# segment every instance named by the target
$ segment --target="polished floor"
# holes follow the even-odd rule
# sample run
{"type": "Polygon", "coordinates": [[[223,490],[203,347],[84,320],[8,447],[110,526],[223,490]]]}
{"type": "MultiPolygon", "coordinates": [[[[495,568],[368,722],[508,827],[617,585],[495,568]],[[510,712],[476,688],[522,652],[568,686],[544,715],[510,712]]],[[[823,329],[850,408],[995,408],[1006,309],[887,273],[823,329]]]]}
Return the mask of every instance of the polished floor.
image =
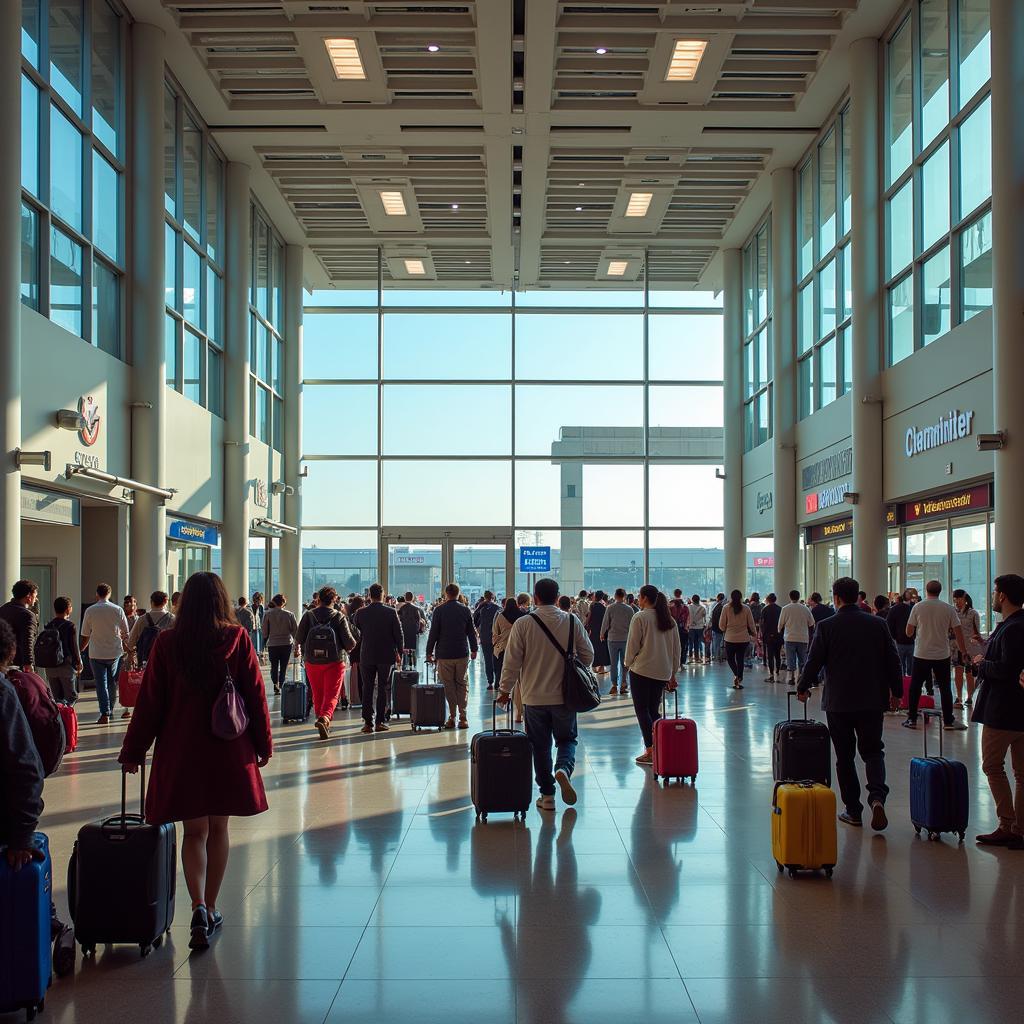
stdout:
{"type": "MultiPolygon", "coordinates": [[[[577,808],[544,815],[532,807],[523,826],[500,814],[477,825],[469,799],[467,733],[413,734],[403,725],[385,734],[361,736],[356,714],[339,712],[330,742],[320,742],[310,726],[276,724],[276,753],[266,774],[270,812],[232,823],[233,853],[222,901],[226,924],[208,952],[190,956],[186,945],[189,904],[181,878],[172,940],[143,961],[134,947],[103,947],[70,978],[54,981],[42,1020],[62,1024],[109,1021],[323,1024],[389,1022],[501,1024],[747,1022],[943,1022],[1020,1020],[1024,1000],[1024,852],[978,850],[972,836],[993,825],[993,805],[979,767],[979,728],[946,736],[946,753],[966,760],[971,775],[972,825],[966,845],[917,838],[908,820],[908,762],[923,738],[886,719],[891,826],[884,835],[842,827],[835,878],[778,876],[770,850],[771,729],[785,711],[785,686],[768,686],[760,669],[748,675],[746,690],[732,691],[724,667],[681,672],[681,706],[700,726],[700,770],[696,785],[658,786],[632,762],[641,745],[628,698],[610,698],[581,723],[577,808]]],[[[65,866],[79,824],[116,810],[121,782],[115,759],[123,726],[97,728],[92,694],[79,705],[83,725],[79,749],[46,786],[43,828],[52,837],[58,907],[66,917],[65,866]]],[[[471,729],[490,716],[486,690],[473,681],[471,729]]]]}

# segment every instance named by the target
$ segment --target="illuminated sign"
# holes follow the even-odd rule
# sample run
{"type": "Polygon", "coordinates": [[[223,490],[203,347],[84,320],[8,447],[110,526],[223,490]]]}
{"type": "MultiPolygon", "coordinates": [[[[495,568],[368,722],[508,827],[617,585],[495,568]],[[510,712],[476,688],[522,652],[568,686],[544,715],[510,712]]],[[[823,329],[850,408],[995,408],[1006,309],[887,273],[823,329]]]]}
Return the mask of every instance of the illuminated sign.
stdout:
{"type": "Polygon", "coordinates": [[[852,474],[852,447],[832,454],[823,459],[803,467],[801,474],[802,490],[810,490],[820,485],[852,474]]]}
{"type": "Polygon", "coordinates": [[[753,568],[774,568],[774,556],[757,556],[753,558],[753,568]]]}
{"type": "Polygon", "coordinates": [[[519,572],[551,572],[551,546],[536,546],[534,547],[519,547],[519,572]]]}
{"type": "Polygon", "coordinates": [[[943,415],[933,424],[918,428],[912,426],[907,429],[905,437],[905,454],[908,459],[926,451],[965,438],[973,432],[973,418],[975,414],[973,410],[962,411],[954,409],[943,415]]]}
{"type": "Polygon", "coordinates": [[[847,495],[850,490],[850,483],[847,481],[841,484],[805,496],[805,513],[813,514],[844,503],[847,495]]]}
{"type": "Polygon", "coordinates": [[[957,515],[979,510],[991,508],[991,484],[982,484],[955,492],[951,492],[941,495],[920,499],[902,504],[902,522],[907,523],[931,518],[957,515]]]}
{"type": "Polygon", "coordinates": [[[853,531],[853,521],[851,516],[846,518],[826,523],[818,523],[805,528],[805,543],[810,544],[851,536],[853,531]]]}
{"type": "Polygon", "coordinates": [[[209,546],[216,546],[218,542],[218,531],[216,527],[187,521],[171,520],[168,524],[168,537],[172,539],[209,546]]]}
{"type": "Polygon", "coordinates": [[[396,555],[394,558],[394,565],[421,565],[425,564],[425,556],[421,555],[396,555]]]}

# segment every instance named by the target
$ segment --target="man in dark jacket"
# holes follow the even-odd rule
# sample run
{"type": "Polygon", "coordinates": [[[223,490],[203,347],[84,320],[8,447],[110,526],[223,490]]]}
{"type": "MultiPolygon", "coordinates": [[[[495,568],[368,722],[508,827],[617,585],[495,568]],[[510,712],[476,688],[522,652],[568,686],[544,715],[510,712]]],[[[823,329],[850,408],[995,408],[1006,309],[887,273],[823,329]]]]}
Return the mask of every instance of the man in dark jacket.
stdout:
{"type": "Polygon", "coordinates": [[[423,612],[414,601],[412,592],[406,592],[396,608],[402,626],[404,637],[404,648],[410,663],[415,667],[419,636],[425,629],[426,621],[423,612]]]}
{"type": "Polygon", "coordinates": [[[436,608],[432,617],[426,647],[426,655],[428,663],[436,662],[438,679],[444,684],[450,714],[444,728],[455,728],[456,710],[459,715],[458,728],[468,728],[467,710],[468,694],[468,666],[470,657],[475,660],[479,648],[471,610],[459,601],[460,588],[452,582],[445,589],[446,600],[436,608]]]}
{"type": "Polygon", "coordinates": [[[720,592],[717,596],[716,603],[711,610],[710,619],[710,627],[712,634],[712,661],[719,661],[723,660],[724,642],[724,633],[720,627],[721,616],[725,605],[725,594],[720,592]]]}
{"type": "Polygon", "coordinates": [[[908,636],[906,629],[913,604],[906,592],[898,595],[886,614],[886,623],[897,647],[901,660],[901,669],[904,676],[912,676],[914,643],[908,636]]]}
{"type": "Polygon", "coordinates": [[[765,662],[769,672],[768,683],[775,683],[777,678],[781,673],[781,654],[783,639],[779,625],[781,610],[774,593],[769,593],[761,612],[760,629],[765,655],[765,662]]]}
{"type": "Polygon", "coordinates": [[[33,581],[23,579],[16,582],[12,589],[12,599],[0,607],[0,619],[8,623],[14,632],[16,643],[16,652],[13,664],[25,671],[32,671],[34,662],[34,646],[38,628],[38,618],[32,607],[37,602],[38,588],[33,581]]]}
{"type": "Polygon", "coordinates": [[[857,828],[862,824],[861,786],[854,760],[858,749],[865,764],[872,828],[879,832],[888,826],[884,805],[888,790],[885,781],[883,726],[885,711],[897,709],[902,692],[902,674],[897,651],[883,619],[863,614],[858,605],[858,581],[844,576],[833,583],[833,595],[837,614],[818,623],[797,691],[798,699],[805,703],[823,668],[827,671],[821,700],[835,751],[837,779],[845,808],[838,819],[857,828]]]}
{"type": "Polygon", "coordinates": [[[1002,615],[1002,621],[992,634],[986,652],[973,658],[980,684],[971,721],[983,724],[981,745],[982,763],[995,803],[1000,826],[993,832],[976,836],[977,842],[984,845],[1003,846],[1018,850],[1024,849],[1024,674],[1024,577],[1014,574],[998,576],[994,581],[993,610],[1002,615]],[[1011,790],[1005,771],[1005,760],[1008,749],[1016,782],[1016,800],[1011,790]]]}
{"type": "Polygon", "coordinates": [[[483,599],[473,614],[473,623],[479,634],[479,647],[482,654],[487,680],[487,690],[493,690],[495,683],[495,660],[492,633],[494,619],[501,609],[494,599],[494,594],[488,590],[483,593],[483,599]]]}
{"type": "Polygon", "coordinates": [[[357,625],[360,635],[359,667],[364,723],[362,732],[387,731],[386,719],[388,711],[391,676],[394,666],[401,665],[404,642],[403,630],[395,609],[383,603],[383,587],[375,582],[369,588],[369,602],[358,611],[357,625]],[[374,711],[375,707],[377,723],[374,728],[374,711]],[[375,702],[374,693],[375,684],[377,689],[375,702]]]}

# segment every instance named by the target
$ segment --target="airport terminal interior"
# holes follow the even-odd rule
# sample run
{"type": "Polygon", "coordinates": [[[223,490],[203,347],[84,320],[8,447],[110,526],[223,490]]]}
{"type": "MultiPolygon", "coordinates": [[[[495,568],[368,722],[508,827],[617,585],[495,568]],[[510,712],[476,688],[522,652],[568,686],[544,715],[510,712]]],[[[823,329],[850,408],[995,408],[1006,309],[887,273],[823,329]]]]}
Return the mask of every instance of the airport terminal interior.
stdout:
{"type": "MultiPolygon", "coordinates": [[[[871,606],[933,585],[978,611],[967,654],[994,658],[1013,630],[998,580],[1024,571],[1024,343],[1024,115],[1024,3],[1008,0],[4,0],[0,5],[0,449],[0,590],[27,579],[40,629],[63,597],[80,629],[104,582],[115,601],[181,591],[196,572],[218,573],[231,598],[282,595],[299,618],[315,593],[408,595],[429,620],[454,582],[471,610],[553,579],[569,597],[653,587],[703,607],[710,639],[676,671],[664,712],[696,732],[699,761],[684,781],[654,774],[631,695],[600,673],[601,704],[579,717],[574,793],[523,813],[476,813],[471,740],[505,721],[481,656],[470,662],[465,726],[414,729],[396,703],[387,730],[367,731],[351,675],[332,721],[290,720],[263,662],[274,754],[262,771],[269,810],[230,819],[231,854],[208,949],[196,949],[177,822],[173,922],[157,944],[79,939],[73,968],[53,972],[42,1009],[21,999],[14,902],[0,900],[0,1021],[178,1024],[458,1024],[766,1024],[1006,1022],[1024,1015],[1024,722],[977,716],[987,688],[1024,686],[1024,663],[968,682],[948,719],[883,713],[888,828],[835,821],[834,871],[787,871],[776,855],[781,777],[773,757],[776,723],[805,713],[788,695],[794,651],[776,677],[752,642],[742,683],[711,646],[710,616],[721,594],[831,599],[835,581],[853,576],[871,606]],[[940,753],[965,774],[969,822],[935,836],[916,828],[911,759],[940,753]],[[986,730],[1016,743],[1017,812],[993,796],[986,730]],[[1005,827],[1007,843],[976,841],[1005,827]]],[[[48,837],[55,916],[74,928],[72,852],[82,827],[137,808],[140,781],[117,761],[133,713],[117,702],[106,718],[87,648],[77,697],[78,745],[44,782],[38,830],[48,837]]],[[[113,871],[90,896],[117,917],[133,897],[113,871]]],[[[833,752],[815,794],[844,812],[833,752]]],[[[412,639],[423,683],[430,675],[426,632],[412,639]]],[[[820,684],[805,708],[824,724],[820,684]]]]}

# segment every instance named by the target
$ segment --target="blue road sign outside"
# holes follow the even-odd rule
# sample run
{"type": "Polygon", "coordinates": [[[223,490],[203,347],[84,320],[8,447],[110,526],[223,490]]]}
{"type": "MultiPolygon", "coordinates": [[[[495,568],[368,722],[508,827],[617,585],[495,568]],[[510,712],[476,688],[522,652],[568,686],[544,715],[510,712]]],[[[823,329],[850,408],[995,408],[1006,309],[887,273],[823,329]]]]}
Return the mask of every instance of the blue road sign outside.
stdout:
{"type": "Polygon", "coordinates": [[[551,572],[551,546],[530,547],[520,546],[519,551],[519,571],[524,573],[537,572],[551,572]]]}

